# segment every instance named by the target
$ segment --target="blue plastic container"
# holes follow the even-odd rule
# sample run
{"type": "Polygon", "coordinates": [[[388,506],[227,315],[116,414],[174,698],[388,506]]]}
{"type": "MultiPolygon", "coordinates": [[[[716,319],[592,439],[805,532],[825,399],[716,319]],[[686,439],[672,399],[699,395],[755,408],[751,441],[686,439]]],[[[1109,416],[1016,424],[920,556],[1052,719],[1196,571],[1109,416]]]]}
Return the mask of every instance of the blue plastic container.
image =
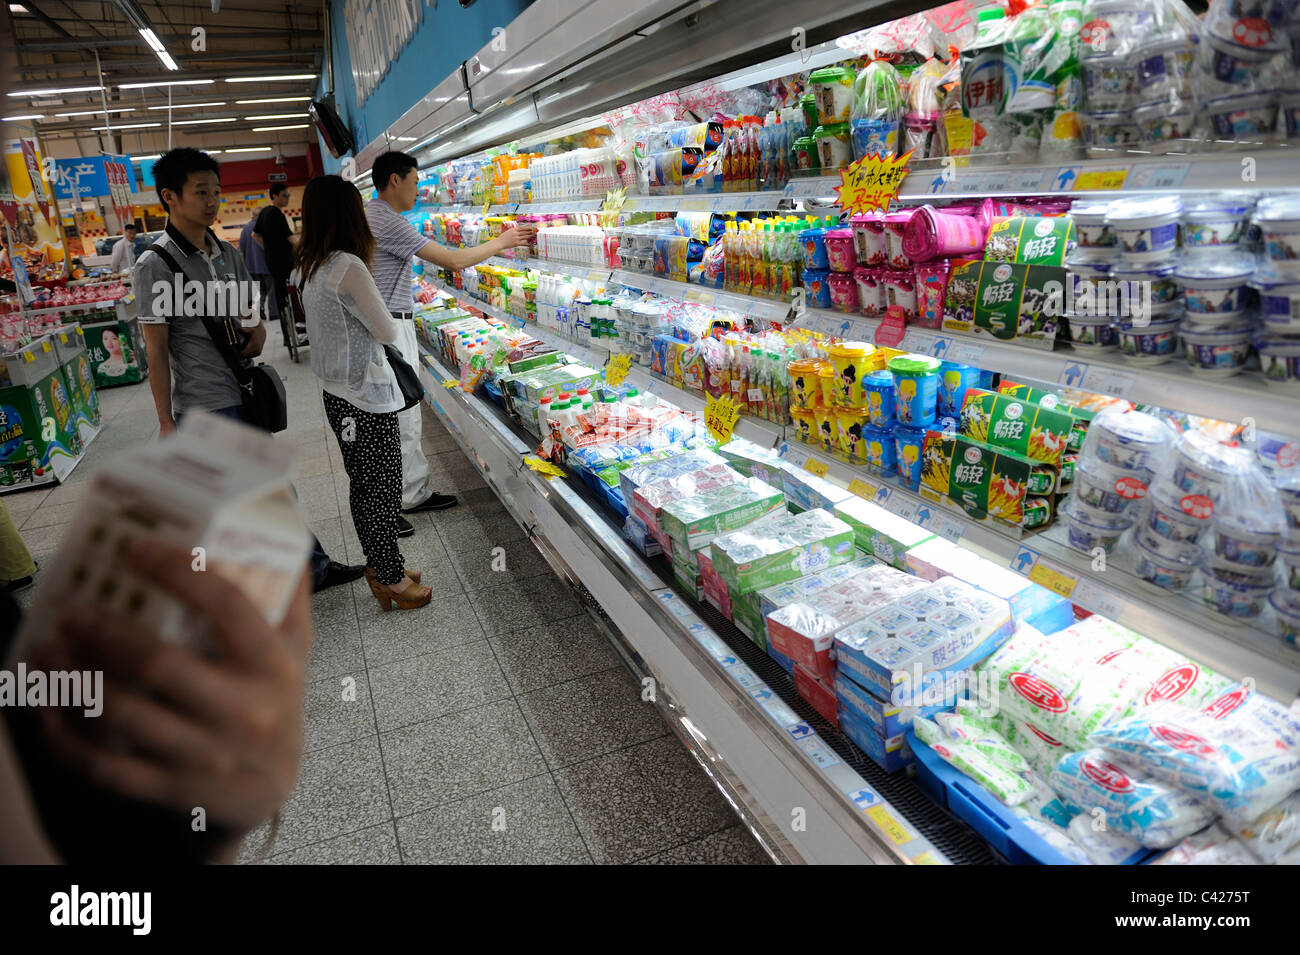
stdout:
{"type": "Polygon", "coordinates": [[[864,453],[868,466],[873,472],[884,475],[894,475],[897,470],[897,452],[892,428],[883,428],[865,427],[863,431],[864,453]]]}
{"type": "Polygon", "coordinates": [[[827,228],[818,227],[801,231],[798,236],[804,256],[805,268],[810,271],[824,271],[829,270],[829,262],[824,240],[827,228]]]}
{"type": "Polygon", "coordinates": [[[828,278],[830,274],[829,269],[821,269],[815,270],[805,269],[801,274],[802,282],[805,292],[807,305],[812,308],[827,309],[831,308],[831,302],[828,278]]]}
{"type": "Polygon", "coordinates": [[[959,418],[965,395],[969,388],[979,387],[981,371],[971,366],[954,362],[944,361],[939,365],[939,379],[937,403],[937,415],[959,418]]]}
{"type": "Polygon", "coordinates": [[[864,377],[860,383],[866,395],[870,423],[873,428],[892,428],[895,421],[895,398],[894,394],[895,382],[892,374],[887,371],[876,371],[864,377]]]}
{"type": "Polygon", "coordinates": [[[910,428],[927,428],[936,422],[939,384],[940,361],[929,356],[909,354],[895,357],[889,361],[888,367],[895,380],[895,419],[900,425],[910,428]]]}
{"type": "Polygon", "coordinates": [[[915,490],[919,487],[922,467],[922,451],[926,430],[899,426],[893,430],[896,456],[896,466],[900,481],[910,489],[915,490]]]}

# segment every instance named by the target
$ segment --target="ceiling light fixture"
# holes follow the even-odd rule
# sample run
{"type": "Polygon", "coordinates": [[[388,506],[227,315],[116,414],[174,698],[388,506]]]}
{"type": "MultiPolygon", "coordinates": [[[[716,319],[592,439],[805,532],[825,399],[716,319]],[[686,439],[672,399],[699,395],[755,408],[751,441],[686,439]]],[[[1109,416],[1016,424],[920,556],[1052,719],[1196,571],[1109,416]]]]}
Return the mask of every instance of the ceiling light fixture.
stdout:
{"type": "Polygon", "coordinates": [[[151,155],[137,156],[131,156],[133,162],[142,162],[161,158],[161,154],[149,154],[151,155]]]}
{"type": "Polygon", "coordinates": [[[248,121],[271,120],[303,118],[308,117],[310,113],[282,113],[280,114],[266,114],[246,116],[243,118],[248,121]]]}
{"type": "Polygon", "coordinates": [[[8,97],[32,97],[56,95],[69,93],[90,92],[96,92],[106,88],[101,85],[64,88],[31,89],[8,92],[8,97]]]}
{"type": "Polygon", "coordinates": [[[226,101],[214,101],[216,102],[194,103],[178,103],[170,105],[156,106],[150,106],[147,110],[154,111],[160,111],[190,109],[226,106],[226,101]]]}
{"type": "Polygon", "coordinates": [[[235,101],[237,105],[245,105],[309,101],[313,98],[310,96],[290,96],[286,97],[267,98],[251,99],[241,99],[235,101]]]}
{"type": "Polygon", "coordinates": [[[230,123],[238,121],[237,118],[221,118],[192,120],[174,121],[170,122],[172,126],[183,126],[230,123]]]}
{"type": "Polygon", "coordinates": [[[28,120],[36,120],[44,118],[44,114],[26,114],[22,115],[17,115],[0,117],[0,121],[8,122],[12,122],[28,120]]]}
{"type": "MultiPolygon", "coordinates": [[[[65,118],[87,116],[104,116],[105,110],[99,109],[97,110],[79,111],[58,113],[54,114],[56,117],[65,118]]],[[[127,113],[135,111],[135,108],[117,108],[107,110],[108,113],[113,114],[127,113]]]]}
{"type": "Polygon", "coordinates": [[[260,146],[256,147],[247,147],[231,148],[224,151],[227,153],[242,153],[251,152],[270,151],[272,147],[266,146],[260,146]]]}
{"type": "Polygon", "coordinates": [[[195,85],[208,85],[212,84],[216,81],[212,79],[195,79],[193,80],[169,81],[160,81],[124,84],[117,84],[117,89],[138,89],[160,87],[195,85]]]}
{"type": "Polygon", "coordinates": [[[304,80],[317,79],[317,74],[294,74],[263,76],[238,77],[226,78],[224,82],[235,83],[274,82],[304,80]]]}
{"type": "Polygon", "coordinates": [[[150,123],[127,124],[114,127],[109,126],[101,127],[93,127],[91,131],[102,131],[111,132],[123,130],[160,127],[163,124],[159,122],[148,122],[150,123]]]}
{"type": "Polygon", "coordinates": [[[302,124],[300,125],[286,125],[278,126],[256,127],[251,130],[255,132],[282,131],[309,128],[310,124],[302,124]]]}

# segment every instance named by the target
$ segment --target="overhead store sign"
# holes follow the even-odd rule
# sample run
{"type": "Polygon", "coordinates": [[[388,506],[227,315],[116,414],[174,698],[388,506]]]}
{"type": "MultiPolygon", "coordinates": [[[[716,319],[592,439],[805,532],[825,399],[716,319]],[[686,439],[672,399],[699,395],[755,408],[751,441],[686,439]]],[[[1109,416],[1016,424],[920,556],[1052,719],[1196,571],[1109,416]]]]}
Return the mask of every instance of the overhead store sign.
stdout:
{"type": "Polygon", "coordinates": [[[425,6],[435,6],[435,0],[345,0],[344,18],[350,59],[358,106],[363,105],[389,71],[394,61],[422,23],[425,6]]]}
{"type": "Polygon", "coordinates": [[[130,156],[97,156],[88,158],[68,159],[56,159],[53,180],[55,194],[58,199],[68,200],[95,197],[117,196],[124,184],[130,192],[136,191],[133,176],[123,174],[123,170],[131,167],[130,156]]]}

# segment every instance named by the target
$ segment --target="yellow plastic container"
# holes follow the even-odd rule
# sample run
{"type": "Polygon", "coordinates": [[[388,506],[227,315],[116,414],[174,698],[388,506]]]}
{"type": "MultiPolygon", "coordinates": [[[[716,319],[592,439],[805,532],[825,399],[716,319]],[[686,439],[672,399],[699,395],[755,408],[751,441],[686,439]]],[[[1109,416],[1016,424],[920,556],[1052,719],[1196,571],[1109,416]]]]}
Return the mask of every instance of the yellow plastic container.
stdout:
{"type": "Polygon", "coordinates": [[[811,411],[824,404],[822,389],[822,380],[820,375],[823,368],[831,368],[830,363],[823,360],[813,359],[796,359],[788,363],[788,371],[791,381],[791,407],[811,411]]]}
{"type": "Polygon", "coordinates": [[[819,370],[819,377],[821,381],[821,388],[822,398],[820,407],[831,407],[835,402],[836,372],[831,361],[824,361],[819,370]]]}
{"type": "Polygon", "coordinates": [[[872,366],[874,349],[872,345],[864,342],[842,342],[832,346],[829,350],[829,356],[834,368],[834,405],[849,408],[866,407],[867,399],[861,384],[863,378],[873,370],[872,366]]]}
{"type": "Polygon", "coordinates": [[[790,412],[796,432],[795,436],[799,440],[811,445],[819,445],[818,421],[815,411],[803,409],[791,408],[790,412]]]}
{"type": "Polygon", "coordinates": [[[853,463],[864,463],[866,459],[866,450],[863,429],[869,425],[869,411],[865,408],[841,408],[835,409],[837,419],[840,451],[853,463]]]}
{"type": "Polygon", "coordinates": [[[833,455],[839,448],[838,427],[838,417],[835,408],[826,408],[819,408],[814,411],[816,419],[816,439],[813,443],[822,450],[833,455]]]}

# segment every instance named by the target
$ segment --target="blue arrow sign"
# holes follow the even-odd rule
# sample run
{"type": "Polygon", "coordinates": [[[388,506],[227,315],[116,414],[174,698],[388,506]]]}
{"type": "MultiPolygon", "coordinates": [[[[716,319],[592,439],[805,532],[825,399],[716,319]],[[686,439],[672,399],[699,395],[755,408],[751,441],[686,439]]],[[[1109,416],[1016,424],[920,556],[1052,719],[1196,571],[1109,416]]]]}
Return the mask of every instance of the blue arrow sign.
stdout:
{"type": "Polygon", "coordinates": [[[1037,558],[1037,554],[1028,548],[1021,548],[1013,559],[1013,563],[1018,572],[1023,574],[1036,563],[1037,558]]]}
{"type": "Polygon", "coordinates": [[[917,512],[916,516],[920,523],[925,524],[930,519],[931,513],[928,508],[922,507],[917,512]]]}
{"type": "Polygon", "coordinates": [[[865,809],[875,804],[878,800],[877,796],[873,791],[864,789],[848,793],[850,799],[861,808],[865,809]]]}
{"type": "Polygon", "coordinates": [[[937,193],[942,191],[945,180],[942,174],[931,181],[931,193],[937,193]]]}
{"type": "Polygon", "coordinates": [[[1057,178],[1057,188],[1065,191],[1077,176],[1075,169],[1067,167],[1060,171],[1057,178]]]}
{"type": "Polygon", "coordinates": [[[879,503],[884,503],[889,499],[891,492],[889,488],[885,487],[878,488],[874,497],[874,500],[879,503]]]}
{"type": "Polygon", "coordinates": [[[720,661],[724,666],[728,667],[732,666],[738,662],[733,656],[728,656],[721,659],[720,661]]]}
{"type": "Polygon", "coordinates": [[[765,700],[771,698],[772,695],[769,689],[764,688],[751,693],[754,699],[759,700],[765,700]]]}
{"type": "Polygon", "coordinates": [[[803,722],[799,722],[790,726],[786,727],[788,732],[795,738],[798,739],[814,734],[812,728],[807,724],[803,722]]]}
{"type": "Polygon", "coordinates": [[[931,352],[932,357],[945,357],[949,343],[948,339],[937,339],[932,347],[931,352]]]}
{"type": "Polygon", "coordinates": [[[851,321],[847,320],[842,323],[841,328],[841,338],[847,337],[852,325],[851,321]]]}
{"type": "Polygon", "coordinates": [[[1072,363],[1068,365],[1064,374],[1067,385],[1073,386],[1077,383],[1081,383],[1086,375],[1086,365],[1078,363],[1072,363]]]}
{"type": "Polygon", "coordinates": [[[789,450],[789,446],[788,443],[783,443],[779,449],[778,456],[782,458],[785,458],[789,450]]]}

